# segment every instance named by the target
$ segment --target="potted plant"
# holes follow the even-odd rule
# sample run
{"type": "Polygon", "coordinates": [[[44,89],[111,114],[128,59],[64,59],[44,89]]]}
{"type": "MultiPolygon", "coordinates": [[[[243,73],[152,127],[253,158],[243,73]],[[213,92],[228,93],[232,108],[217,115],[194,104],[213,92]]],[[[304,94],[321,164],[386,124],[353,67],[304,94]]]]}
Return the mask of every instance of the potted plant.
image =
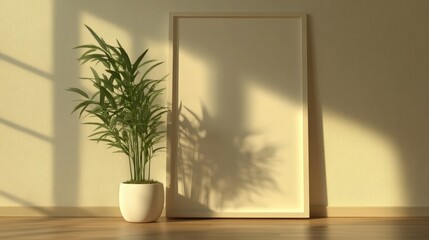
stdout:
{"type": "Polygon", "coordinates": [[[159,103],[159,98],[165,90],[158,85],[168,76],[157,79],[149,78],[149,73],[162,63],[155,60],[146,60],[147,49],[132,63],[129,56],[117,40],[117,46],[109,45],[90,28],[86,26],[96,41],[97,45],[81,45],[75,48],[85,50],[78,60],[82,63],[92,63],[100,66],[91,66],[92,77],[81,78],[92,83],[94,93],[90,93],[80,88],[69,88],[68,91],[78,94],[80,98],[72,112],[78,111],[81,119],[89,116],[90,120],[84,123],[95,127],[89,138],[94,141],[107,143],[108,147],[125,154],[128,158],[130,180],[120,183],[119,198],[120,211],[125,220],[131,222],[150,222],[158,220],[164,205],[164,189],[163,184],[151,179],[151,161],[156,154],[166,147],[158,145],[165,134],[163,116],[167,111],[166,107],[159,103]]]}

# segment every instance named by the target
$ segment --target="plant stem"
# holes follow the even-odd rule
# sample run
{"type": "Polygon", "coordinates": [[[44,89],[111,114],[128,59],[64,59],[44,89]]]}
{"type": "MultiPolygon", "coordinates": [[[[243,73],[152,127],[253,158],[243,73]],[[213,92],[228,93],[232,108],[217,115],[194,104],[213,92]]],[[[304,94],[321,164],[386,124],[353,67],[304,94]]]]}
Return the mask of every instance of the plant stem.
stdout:
{"type": "Polygon", "coordinates": [[[130,155],[128,155],[129,167],[130,174],[131,180],[133,179],[132,166],[131,158],[130,155]]]}

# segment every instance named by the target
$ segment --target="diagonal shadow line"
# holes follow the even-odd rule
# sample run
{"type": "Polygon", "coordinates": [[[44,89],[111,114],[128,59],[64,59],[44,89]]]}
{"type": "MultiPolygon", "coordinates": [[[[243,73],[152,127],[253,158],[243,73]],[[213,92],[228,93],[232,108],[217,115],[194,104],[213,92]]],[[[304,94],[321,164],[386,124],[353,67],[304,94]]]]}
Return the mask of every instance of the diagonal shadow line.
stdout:
{"type": "Polygon", "coordinates": [[[9,56],[2,53],[0,53],[0,59],[15,65],[21,68],[38,75],[47,79],[52,80],[52,75],[44,71],[38,69],[34,67],[20,61],[14,58],[9,56]]]}
{"type": "MultiPolygon", "coordinates": [[[[19,204],[19,205],[27,207],[43,215],[43,216],[54,217],[58,217],[69,216],[71,211],[75,214],[77,214],[74,216],[92,216],[94,215],[82,209],[70,207],[71,208],[65,207],[61,208],[61,207],[57,208],[57,206],[53,207],[44,207],[38,206],[31,202],[26,199],[20,198],[4,191],[0,190],[0,197],[2,197],[12,201],[19,204]]],[[[0,208],[2,207],[1,205],[0,208]]]]}
{"type": "Polygon", "coordinates": [[[7,120],[0,118],[0,124],[2,124],[15,129],[16,130],[23,132],[32,136],[40,139],[47,142],[53,143],[53,139],[49,137],[39,133],[27,128],[21,126],[7,120]]]}
{"type": "Polygon", "coordinates": [[[24,206],[27,206],[36,211],[40,213],[48,216],[52,215],[52,213],[42,207],[35,206],[35,205],[28,201],[23,199],[21,199],[6,192],[0,191],[0,197],[3,197],[7,199],[11,200],[24,206]]]}

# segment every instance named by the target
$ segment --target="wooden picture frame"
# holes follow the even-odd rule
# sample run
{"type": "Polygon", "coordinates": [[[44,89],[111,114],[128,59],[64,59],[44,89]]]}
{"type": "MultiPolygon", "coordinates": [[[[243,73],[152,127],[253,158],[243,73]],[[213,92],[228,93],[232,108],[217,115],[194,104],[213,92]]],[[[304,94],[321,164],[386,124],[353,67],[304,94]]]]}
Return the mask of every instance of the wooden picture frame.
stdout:
{"type": "Polygon", "coordinates": [[[172,13],[170,19],[171,62],[172,78],[168,84],[169,100],[171,112],[168,118],[168,145],[166,217],[226,218],[309,218],[307,82],[306,14],[260,13],[172,13]]]}

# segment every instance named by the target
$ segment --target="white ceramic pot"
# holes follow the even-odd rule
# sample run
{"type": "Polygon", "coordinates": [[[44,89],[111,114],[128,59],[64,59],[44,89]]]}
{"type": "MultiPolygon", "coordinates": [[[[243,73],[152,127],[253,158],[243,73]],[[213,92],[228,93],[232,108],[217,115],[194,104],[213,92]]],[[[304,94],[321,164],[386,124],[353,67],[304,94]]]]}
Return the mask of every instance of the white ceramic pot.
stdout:
{"type": "Polygon", "coordinates": [[[163,184],[159,183],[151,184],[133,184],[121,183],[119,191],[119,204],[121,213],[124,219],[129,222],[152,222],[157,220],[160,216],[162,212],[164,204],[164,189],[163,184]]]}

